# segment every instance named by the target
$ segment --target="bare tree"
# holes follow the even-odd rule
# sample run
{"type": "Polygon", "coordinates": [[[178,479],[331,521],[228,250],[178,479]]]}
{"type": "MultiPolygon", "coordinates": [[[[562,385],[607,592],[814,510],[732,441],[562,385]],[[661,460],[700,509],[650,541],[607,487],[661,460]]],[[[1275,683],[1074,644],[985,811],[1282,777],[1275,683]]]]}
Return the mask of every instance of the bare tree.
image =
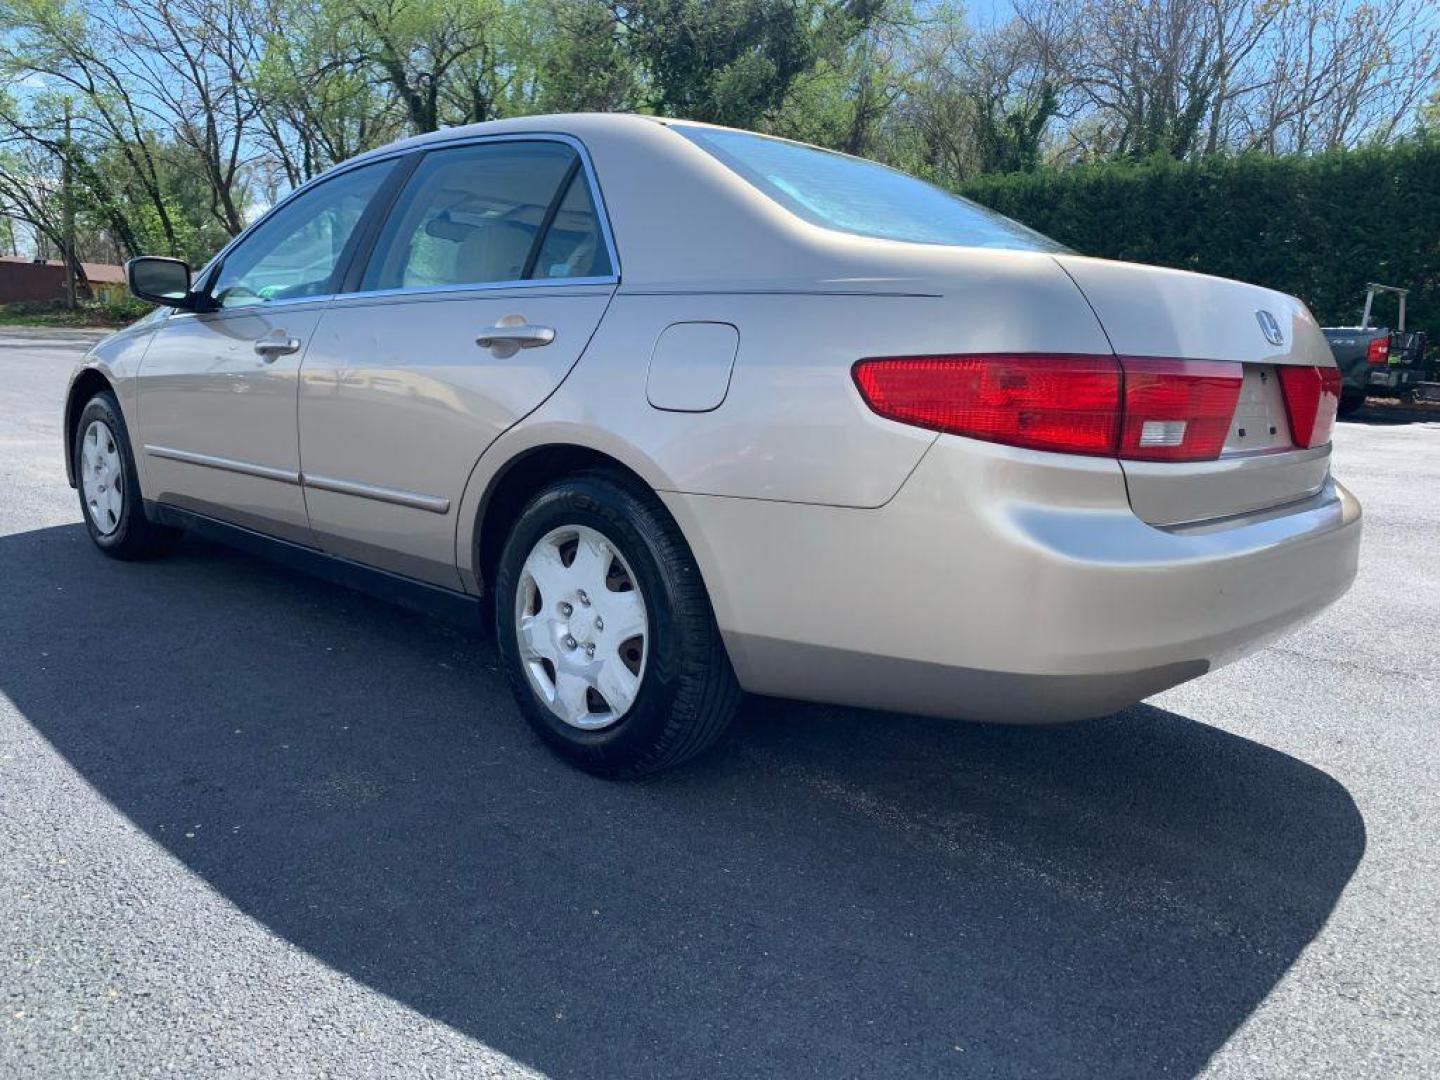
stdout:
{"type": "Polygon", "coordinates": [[[1114,143],[1112,151],[1139,157],[1158,152],[1184,157],[1201,146],[1203,126],[1223,99],[1220,92],[1230,73],[1234,55],[1219,44],[1233,26],[1232,9],[1250,6],[1249,0],[1066,0],[1042,5],[1033,1],[1019,11],[1034,41],[1043,42],[1042,51],[1063,68],[1090,111],[1101,115],[1114,143]]]}
{"type": "Polygon", "coordinates": [[[1247,144],[1273,152],[1304,152],[1356,145],[1363,141],[1386,141],[1409,122],[1440,76],[1440,9],[1418,6],[1410,0],[1372,0],[1366,4],[1339,6],[1325,0],[1290,0],[1278,17],[1273,43],[1267,57],[1273,72],[1247,118],[1247,144]]]}
{"type": "Polygon", "coordinates": [[[255,102],[243,91],[258,58],[254,38],[245,31],[243,0],[109,0],[108,5],[97,5],[90,12],[91,27],[120,47],[116,62],[128,82],[127,91],[138,102],[158,130],[170,129],[177,140],[192,152],[212,193],[211,212],[226,231],[234,236],[245,227],[243,170],[256,114],[255,102]]]}
{"type": "Polygon", "coordinates": [[[1064,112],[1069,81],[1059,66],[1063,55],[1057,35],[1039,39],[1020,18],[990,27],[972,27],[960,8],[935,11],[920,36],[915,71],[905,100],[897,106],[900,118],[918,134],[927,165],[936,177],[952,184],[978,172],[1025,170],[1039,164],[1052,122],[1064,112]]]}
{"type": "Polygon", "coordinates": [[[35,241],[37,257],[52,251],[68,257],[73,281],[82,289],[89,287],[80,254],[83,244],[68,244],[59,170],[62,164],[60,156],[49,154],[44,147],[32,142],[0,154],[0,216],[11,225],[11,245],[14,246],[13,225],[18,222],[29,230],[35,241]]]}
{"type": "MultiPolygon", "coordinates": [[[[138,101],[122,59],[116,56],[111,42],[101,41],[84,13],[48,0],[12,0],[4,10],[3,28],[10,32],[0,40],[0,65],[20,81],[42,80],[43,84],[71,94],[83,105],[76,117],[76,134],[79,141],[104,144],[115,149],[122,157],[132,180],[143,192],[169,250],[179,251],[178,237],[155,154],[150,110],[138,101]]],[[[22,105],[13,99],[0,115],[0,127],[13,137],[40,140],[44,122],[26,119],[22,105]]]]}
{"type": "Polygon", "coordinates": [[[1440,8],[1425,0],[1022,0],[1016,12],[1027,31],[1029,48],[1063,78],[1082,105],[1069,112],[1068,140],[1086,139],[1089,153],[1141,156],[1157,152],[1177,156],[1250,148],[1304,151],[1391,138],[1411,120],[1440,73],[1440,8]]]}

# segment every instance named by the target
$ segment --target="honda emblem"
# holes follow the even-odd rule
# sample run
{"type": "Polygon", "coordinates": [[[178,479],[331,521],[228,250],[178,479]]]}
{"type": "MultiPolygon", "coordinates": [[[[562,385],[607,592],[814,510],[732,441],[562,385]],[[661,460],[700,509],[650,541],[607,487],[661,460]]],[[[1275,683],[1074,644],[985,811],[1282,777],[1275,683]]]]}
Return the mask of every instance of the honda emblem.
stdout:
{"type": "Polygon", "coordinates": [[[1273,346],[1284,346],[1284,336],[1279,324],[1272,313],[1263,309],[1255,311],[1257,320],[1266,339],[1273,346]]]}

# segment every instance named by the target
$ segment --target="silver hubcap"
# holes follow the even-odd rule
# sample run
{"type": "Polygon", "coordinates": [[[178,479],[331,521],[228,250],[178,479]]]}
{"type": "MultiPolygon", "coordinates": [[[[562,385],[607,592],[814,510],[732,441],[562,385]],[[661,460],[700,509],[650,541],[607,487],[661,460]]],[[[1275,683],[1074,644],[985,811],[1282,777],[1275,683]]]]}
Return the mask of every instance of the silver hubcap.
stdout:
{"type": "Polygon", "coordinates": [[[86,428],[81,447],[81,485],[88,514],[97,531],[103,535],[110,535],[118,527],[123,509],[123,489],[121,456],[113,433],[106,423],[95,419],[86,428]]]}
{"type": "Polygon", "coordinates": [[[521,569],[515,614],[520,657],[532,686],[557,717],[578,729],[596,730],[618,722],[633,704],[643,677],[647,655],[648,625],[645,603],[634,574],[618,550],[603,534],[586,526],[566,526],[551,531],[535,545],[521,569]]]}

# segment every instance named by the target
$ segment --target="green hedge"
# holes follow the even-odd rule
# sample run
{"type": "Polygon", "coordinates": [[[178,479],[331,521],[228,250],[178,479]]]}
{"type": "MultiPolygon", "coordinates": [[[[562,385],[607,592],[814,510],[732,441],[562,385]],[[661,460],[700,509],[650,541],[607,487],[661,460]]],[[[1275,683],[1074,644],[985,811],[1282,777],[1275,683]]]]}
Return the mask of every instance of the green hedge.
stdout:
{"type": "MultiPolygon", "coordinates": [[[[1440,339],[1440,137],[1416,137],[1391,147],[1331,152],[1311,157],[1250,155],[1185,163],[1164,159],[980,177],[964,186],[960,193],[1027,224],[1085,254],[1183,268],[1257,283],[1302,297],[1325,326],[1358,323],[1368,281],[1411,288],[1406,325],[1440,339]]],[[[1394,325],[1394,300],[1376,301],[1379,322],[1394,325]]]]}

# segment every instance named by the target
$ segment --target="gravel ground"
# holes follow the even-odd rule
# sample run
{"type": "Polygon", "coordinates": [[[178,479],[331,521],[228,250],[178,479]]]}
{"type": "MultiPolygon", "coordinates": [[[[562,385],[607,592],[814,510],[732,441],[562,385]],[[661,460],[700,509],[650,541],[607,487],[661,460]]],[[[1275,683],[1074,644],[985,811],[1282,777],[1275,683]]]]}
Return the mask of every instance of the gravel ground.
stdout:
{"type": "Polygon", "coordinates": [[[1367,508],[1362,574],[1354,590],[1316,623],[1255,657],[1106,720],[1051,730],[1004,729],[754,699],[719,753],[645,785],[607,785],[558,765],[523,730],[485,638],[194,540],[160,563],[115,564],[91,550],[60,460],[58,428],[65,378],[91,334],[0,331],[0,1017],[0,1076],[221,1076],[1023,1076],[1426,1077],[1440,1072],[1440,421],[1374,409],[1337,431],[1336,470],[1367,508]]]}

